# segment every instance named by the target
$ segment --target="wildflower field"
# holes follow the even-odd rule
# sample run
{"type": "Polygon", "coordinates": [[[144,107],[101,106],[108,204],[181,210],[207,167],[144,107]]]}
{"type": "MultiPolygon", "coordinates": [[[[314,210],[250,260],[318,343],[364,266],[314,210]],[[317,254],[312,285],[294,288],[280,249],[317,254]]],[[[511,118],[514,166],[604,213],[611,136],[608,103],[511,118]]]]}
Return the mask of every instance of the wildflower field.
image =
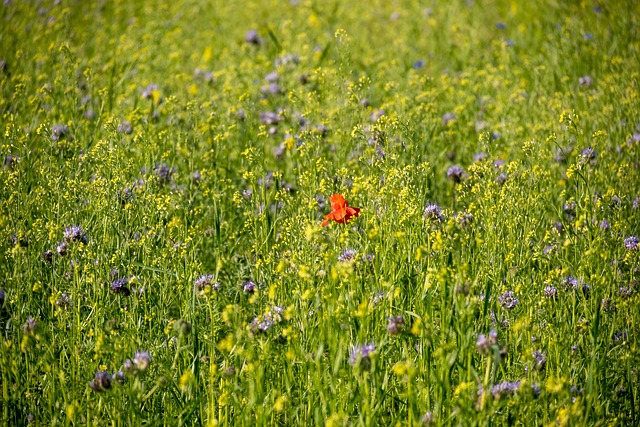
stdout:
{"type": "Polygon", "coordinates": [[[229,1],[5,0],[0,9],[0,425],[372,426],[413,425],[631,426],[640,424],[640,3],[634,1],[300,0],[229,1]]]}

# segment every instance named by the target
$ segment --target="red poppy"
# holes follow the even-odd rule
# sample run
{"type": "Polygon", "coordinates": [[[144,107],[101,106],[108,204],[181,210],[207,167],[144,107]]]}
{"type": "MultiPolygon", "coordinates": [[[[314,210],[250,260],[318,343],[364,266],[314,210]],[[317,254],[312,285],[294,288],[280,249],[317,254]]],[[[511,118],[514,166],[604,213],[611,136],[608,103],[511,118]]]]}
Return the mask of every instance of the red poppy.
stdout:
{"type": "Polygon", "coordinates": [[[354,217],[358,217],[360,212],[360,208],[350,207],[343,196],[339,194],[334,194],[330,196],[331,209],[331,213],[324,215],[324,221],[322,222],[322,226],[328,226],[329,220],[333,220],[341,224],[346,223],[354,217]]]}

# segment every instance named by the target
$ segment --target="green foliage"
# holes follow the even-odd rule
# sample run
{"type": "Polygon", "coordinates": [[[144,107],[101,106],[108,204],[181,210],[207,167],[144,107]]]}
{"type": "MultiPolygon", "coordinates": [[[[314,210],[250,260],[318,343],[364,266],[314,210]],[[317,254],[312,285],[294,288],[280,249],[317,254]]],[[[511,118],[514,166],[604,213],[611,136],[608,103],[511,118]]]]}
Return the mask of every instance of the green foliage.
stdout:
{"type": "Polygon", "coordinates": [[[542,425],[636,425],[640,422],[639,371],[640,220],[639,9],[636,2],[613,1],[600,6],[584,2],[444,2],[328,1],[15,1],[0,6],[0,113],[2,120],[0,183],[0,418],[5,425],[542,425]],[[361,213],[347,224],[320,225],[335,192],[361,213]]]}

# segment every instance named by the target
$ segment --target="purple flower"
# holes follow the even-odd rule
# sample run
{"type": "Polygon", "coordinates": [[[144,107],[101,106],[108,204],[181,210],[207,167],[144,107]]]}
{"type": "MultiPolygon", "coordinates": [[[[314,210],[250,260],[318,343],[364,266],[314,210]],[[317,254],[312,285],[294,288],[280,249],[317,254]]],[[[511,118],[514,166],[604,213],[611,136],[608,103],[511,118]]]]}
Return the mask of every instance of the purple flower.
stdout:
{"type": "Polygon", "coordinates": [[[91,381],[89,385],[95,392],[101,392],[110,388],[111,388],[111,384],[112,378],[110,374],[106,371],[97,371],[94,380],[91,381]]]}
{"type": "Polygon", "coordinates": [[[153,92],[158,91],[158,86],[155,84],[148,84],[143,90],[141,95],[143,99],[153,99],[153,92]]]}
{"type": "Polygon", "coordinates": [[[338,258],[339,263],[340,262],[347,262],[355,260],[356,256],[357,256],[358,252],[352,249],[345,249],[342,253],[338,258]]]}
{"type": "Polygon", "coordinates": [[[442,117],[442,125],[445,126],[446,126],[452,121],[456,118],[454,114],[450,112],[446,112],[442,117]]]}
{"type": "Polygon", "coordinates": [[[499,22],[495,24],[496,28],[502,30],[506,29],[507,28],[506,24],[502,23],[503,22],[499,22]]]}
{"type": "Polygon", "coordinates": [[[547,298],[552,299],[556,299],[557,297],[557,288],[552,286],[546,286],[544,289],[544,296],[547,298]]]}
{"type": "Polygon", "coordinates": [[[425,65],[425,61],[421,59],[416,61],[415,61],[412,66],[415,69],[420,69],[424,67],[425,65]]]}
{"type": "Polygon", "coordinates": [[[133,361],[133,365],[138,373],[142,373],[146,372],[150,364],[150,360],[151,358],[149,352],[144,351],[142,352],[136,352],[133,361]]]}
{"type": "Polygon", "coordinates": [[[56,306],[60,308],[66,308],[72,306],[72,301],[70,297],[65,293],[62,293],[58,298],[55,303],[56,306]]]}
{"type": "Polygon", "coordinates": [[[624,245],[627,250],[638,250],[640,241],[636,236],[630,236],[624,239],[624,245]]]}
{"type": "Polygon", "coordinates": [[[477,350],[482,354],[487,354],[489,351],[491,347],[491,343],[490,339],[487,338],[485,334],[479,334],[476,343],[477,350]]]}
{"type": "Polygon", "coordinates": [[[23,326],[23,331],[25,335],[34,335],[38,326],[38,323],[30,316],[27,320],[25,324],[23,326]]]}
{"type": "Polygon", "coordinates": [[[118,132],[125,134],[131,134],[132,130],[132,125],[130,121],[125,120],[120,123],[117,128],[118,132]]]}
{"type": "Polygon", "coordinates": [[[568,289],[570,287],[574,289],[578,289],[580,286],[580,281],[576,278],[570,275],[563,279],[562,284],[564,288],[564,289],[568,289]]]}
{"type": "Polygon", "coordinates": [[[124,296],[129,296],[131,293],[131,291],[127,285],[128,285],[130,279],[126,277],[122,278],[118,278],[114,280],[111,284],[111,289],[114,293],[123,295],[124,296]]]}
{"type": "Polygon", "coordinates": [[[67,227],[64,232],[63,238],[65,242],[78,242],[87,243],[88,239],[87,239],[85,231],[81,227],[76,225],[76,226],[67,227]]]}
{"type": "Polygon", "coordinates": [[[441,207],[435,204],[428,204],[423,213],[423,216],[427,219],[433,221],[437,221],[439,222],[444,221],[445,217],[442,213],[442,211],[441,207]]]}
{"type": "Polygon", "coordinates": [[[619,293],[621,297],[627,298],[631,296],[633,292],[632,291],[630,288],[626,287],[620,287],[619,289],[619,293]]]}
{"type": "Polygon", "coordinates": [[[256,30],[250,30],[246,33],[244,41],[248,43],[254,45],[258,45],[262,44],[262,40],[259,36],[256,30]]]}
{"type": "Polygon", "coordinates": [[[449,167],[447,171],[447,176],[451,181],[455,183],[459,183],[463,180],[464,176],[464,171],[462,167],[458,165],[454,165],[454,166],[449,167]]]}
{"type": "Polygon", "coordinates": [[[594,162],[597,155],[597,152],[591,147],[587,147],[581,151],[581,156],[583,161],[586,162],[588,161],[593,163],[594,162]]]}
{"type": "Polygon", "coordinates": [[[632,207],[634,210],[638,210],[636,209],[640,208],[640,197],[636,197],[633,201],[632,203],[632,207]]]}
{"type": "Polygon", "coordinates": [[[602,220],[599,226],[603,230],[608,230],[610,229],[610,225],[609,221],[605,220],[602,220]]]}
{"type": "Polygon", "coordinates": [[[65,138],[69,136],[69,127],[65,125],[54,125],[51,129],[51,136],[52,140],[57,141],[61,139],[65,138]]]}
{"type": "Polygon", "coordinates": [[[360,366],[365,369],[369,369],[371,365],[371,357],[376,348],[375,344],[369,344],[361,346],[356,346],[351,350],[349,359],[348,361],[350,365],[355,366],[360,366]]]}
{"type": "Polygon", "coordinates": [[[536,352],[533,352],[532,356],[534,360],[534,367],[538,370],[543,370],[546,366],[546,355],[542,352],[538,351],[534,351],[536,352]]]}
{"type": "Polygon", "coordinates": [[[514,395],[518,390],[520,386],[520,381],[511,382],[506,381],[496,385],[491,388],[491,393],[494,398],[507,397],[514,395]]]}
{"type": "Polygon", "coordinates": [[[587,75],[579,77],[578,81],[580,86],[585,87],[589,87],[592,85],[593,81],[591,77],[587,75]]]}
{"type": "Polygon", "coordinates": [[[60,242],[56,247],[56,252],[61,256],[66,256],[68,249],[68,247],[66,243],[64,242],[60,242]]]}
{"type": "Polygon", "coordinates": [[[160,183],[167,183],[171,180],[172,176],[175,171],[173,168],[164,163],[154,166],[154,172],[160,183]]]}
{"type": "Polygon", "coordinates": [[[206,274],[199,277],[194,283],[194,289],[197,295],[201,295],[205,294],[209,291],[216,291],[220,289],[220,284],[216,283],[212,274],[206,274]]]}
{"type": "Polygon", "coordinates": [[[390,335],[396,335],[400,333],[405,329],[406,325],[403,316],[399,315],[397,316],[389,317],[388,319],[387,330],[390,335]]]}
{"type": "Polygon", "coordinates": [[[280,119],[279,113],[267,111],[265,112],[261,112],[260,115],[260,119],[261,123],[268,125],[274,125],[279,123],[280,119]]]}
{"type": "Polygon", "coordinates": [[[508,309],[512,309],[516,307],[519,301],[519,299],[515,297],[515,295],[513,291],[508,291],[500,295],[498,299],[501,305],[508,309]]]}
{"type": "Polygon", "coordinates": [[[245,281],[243,284],[243,291],[248,294],[253,294],[255,291],[257,287],[255,283],[252,281],[245,281]]]}
{"type": "Polygon", "coordinates": [[[8,169],[12,169],[17,163],[20,157],[13,155],[10,154],[6,156],[4,162],[4,166],[8,169]]]}

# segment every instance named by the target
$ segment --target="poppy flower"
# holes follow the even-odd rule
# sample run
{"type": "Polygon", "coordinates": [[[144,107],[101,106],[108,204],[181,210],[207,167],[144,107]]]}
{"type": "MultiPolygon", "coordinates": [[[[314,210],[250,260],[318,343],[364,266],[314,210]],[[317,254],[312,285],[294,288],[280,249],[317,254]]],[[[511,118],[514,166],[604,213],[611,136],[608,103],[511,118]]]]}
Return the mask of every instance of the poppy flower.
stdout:
{"type": "Polygon", "coordinates": [[[360,208],[350,207],[343,196],[339,194],[334,194],[330,196],[331,209],[331,213],[324,215],[324,221],[322,222],[322,226],[328,226],[329,220],[333,220],[341,224],[346,223],[354,217],[358,217],[360,212],[360,208]]]}

